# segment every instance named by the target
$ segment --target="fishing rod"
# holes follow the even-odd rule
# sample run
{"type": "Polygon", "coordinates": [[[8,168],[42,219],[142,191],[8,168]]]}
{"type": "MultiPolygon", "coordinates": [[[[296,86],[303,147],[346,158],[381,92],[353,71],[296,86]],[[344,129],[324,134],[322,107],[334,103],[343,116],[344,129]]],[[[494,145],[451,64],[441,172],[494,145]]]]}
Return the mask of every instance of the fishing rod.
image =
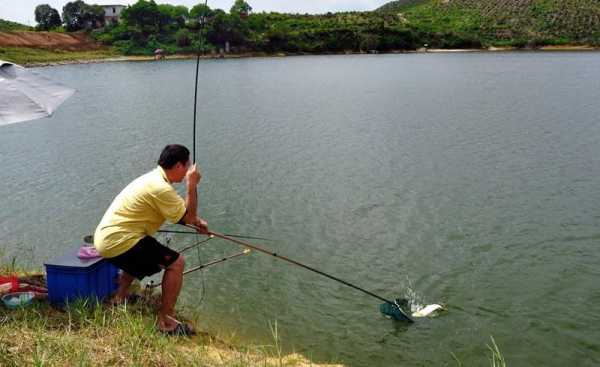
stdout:
{"type": "MultiPolygon", "coordinates": [[[[197,266],[189,269],[183,272],[183,276],[193,272],[204,269],[211,266],[224,262],[228,260],[252,253],[250,249],[245,249],[244,251],[222,258],[214,260],[208,263],[197,266]]],[[[159,283],[155,284],[152,280],[151,283],[146,287],[150,288],[154,288],[159,286],[163,283],[159,283]]]]}
{"type": "MultiPolygon", "coordinates": [[[[260,240],[269,241],[275,241],[275,240],[262,237],[247,236],[243,235],[231,234],[223,234],[226,236],[235,238],[248,239],[260,240]]],[[[168,230],[160,230],[157,232],[162,233],[181,234],[185,234],[196,235],[199,233],[195,232],[186,231],[168,230]]]]}
{"type": "MultiPolygon", "coordinates": [[[[412,323],[413,321],[402,309],[399,304],[399,300],[392,301],[334,276],[299,262],[257,246],[216,232],[210,231],[209,230],[208,235],[223,239],[262,253],[266,254],[285,261],[321,275],[355,289],[386,303],[380,305],[380,312],[396,320],[405,321],[412,323]]],[[[189,224],[188,227],[198,230],[196,226],[189,224]]]]}

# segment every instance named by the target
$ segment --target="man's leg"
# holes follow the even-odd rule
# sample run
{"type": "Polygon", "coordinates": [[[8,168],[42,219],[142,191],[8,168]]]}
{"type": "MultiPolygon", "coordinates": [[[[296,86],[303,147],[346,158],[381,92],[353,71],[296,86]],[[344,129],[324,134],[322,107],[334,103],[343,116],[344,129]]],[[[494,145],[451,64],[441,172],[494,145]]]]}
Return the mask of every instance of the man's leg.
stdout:
{"type": "Polygon", "coordinates": [[[178,259],[165,269],[162,282],[162,303],[158,318],[159,329],[165,331],[173,330],[177,326],[177,322],[174,318],[175,314],[174,310],[177,299],[180,292],[183,280],[183,274],[185,262],[183,255],[179,255],[178,259]]]}
{"type": "Polygon", "coordinates": [[[129,288],[135,277],[129,274],[124,271],[121,271],[118,281],[118,288],[112,299],[113,303],[119,304],[125,301],[129,295],[129,288]]]}

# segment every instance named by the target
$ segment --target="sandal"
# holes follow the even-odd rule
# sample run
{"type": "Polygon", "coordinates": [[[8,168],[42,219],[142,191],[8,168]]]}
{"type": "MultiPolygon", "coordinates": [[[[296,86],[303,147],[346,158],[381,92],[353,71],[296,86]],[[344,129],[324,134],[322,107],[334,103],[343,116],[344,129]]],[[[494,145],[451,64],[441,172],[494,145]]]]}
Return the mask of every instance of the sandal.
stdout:
{"type": "Polygon", "coordinates": [[[179,323],[174,329],[170,330],[161,330],[159,331],[165,335],[172,336],[184,336],[189,337],[195,335],[196,335],[196,331],[188,325],[183,323],[179,323]]]}

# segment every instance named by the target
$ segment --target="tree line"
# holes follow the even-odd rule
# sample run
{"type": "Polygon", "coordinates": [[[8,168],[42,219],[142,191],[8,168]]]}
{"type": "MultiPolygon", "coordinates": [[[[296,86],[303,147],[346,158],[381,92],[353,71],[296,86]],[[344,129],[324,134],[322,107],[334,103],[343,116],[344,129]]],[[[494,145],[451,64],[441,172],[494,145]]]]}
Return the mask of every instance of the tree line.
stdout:
{"type": "MultiPolygon", "coordinates": [[[[492,21],[478,8],[456,5],[463,3],[408,0],[397,1],[376,11],[330,13],[317,15],[268,12],[255,13],[245,0],[236,0],[228,12],[200,3],[192,7],[159,4],[152,0],[140,0],[122,10],[119,22],[105,22],[103,7],[87,4],[82,0],[66,3],[63,8],[61,20],[58,11],[45,4],[35,8],[39,29],[50,29],[59,26],[68,31],[88,29],[97,40],[117,48],[124,54],[152,54],[158,47],[168,53],[213,52],[228,48],[233,52],[277,52],[296,53],[365,52],[418,49],[422,47],[443,48],[479,48],[497,45],[523,47],[551,44],[575,43],[600,44],[600,33],[565,33],[566,26],[557,27],[543,22],[531,22],[532,26],[513,28],[508,21],[492,21]]],[[[527,19],[537,19],[533,13],[527,19]]],[[[470,4],[473,0],[461,0],[470,4]]],[[[539,16],[544,21],[547,16],[539,16]]]]}
{"type": "Polygon", "coordinates": [[[253,13],[251,4],[243,0],[236,0],[228,12],[221,9],[213,9],[201,2],[191,8],[166,4],[159,4],[152,0],[140,0],[124,9],[120,15],[120,21],[116,23],[105,21],[102,7],[87,4],[82,0],[66,3],[62,10],[62,20],[57,10],[46,4],[36,7],[36,20],[41,31],[61,27],[68,31],[87,29],[99,41],[116,47],[125,54],[151,54],[159,47],[168,53],[213,52],[228,48],[233,52],[272,52],[313,53],[402,49],[417,48],[420,42],[414,30],[402,23],[401,19],[375,12],[328,13],[320,15],[298,14],[287,14],[272,12],[253,13]]]}
{"type": "Polygon", "coordinates": [[[121,21],[117,24],[109,24],[93,33],[98,40],[117,47],[126,54],[149,54],[159,47],[169,53],[202,51],[212,52],[227,48],[234,52],[258,52],[321,53],[332,52],[407,49],[419,47],[420,41],[414,29],[403,23],[400,18],[375,12],[362,12],[330,13],[319,15],[297,14],[285,14],[273,12],[254,13],[250,4],[243,0],[236,0],[229,12],[219,9],[213,9],[202,3],[195,5],[189,10],[185,7],[166,4],[158,4],[151,0],[140,0],[121,12],[121,21]]]}

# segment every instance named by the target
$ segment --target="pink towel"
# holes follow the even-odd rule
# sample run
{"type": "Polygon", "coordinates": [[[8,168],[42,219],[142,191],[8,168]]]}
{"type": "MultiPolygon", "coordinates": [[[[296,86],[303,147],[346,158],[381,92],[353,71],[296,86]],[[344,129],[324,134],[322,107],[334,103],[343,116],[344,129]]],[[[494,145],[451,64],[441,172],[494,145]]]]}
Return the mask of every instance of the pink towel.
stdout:
{"type": "Polygon", "coordinates": [[[90,246],[83,246],[79,249],[78,254],[78,258],[83,259],[91,259],[101,257],[101,256],[95,248],[90,246]]]}

